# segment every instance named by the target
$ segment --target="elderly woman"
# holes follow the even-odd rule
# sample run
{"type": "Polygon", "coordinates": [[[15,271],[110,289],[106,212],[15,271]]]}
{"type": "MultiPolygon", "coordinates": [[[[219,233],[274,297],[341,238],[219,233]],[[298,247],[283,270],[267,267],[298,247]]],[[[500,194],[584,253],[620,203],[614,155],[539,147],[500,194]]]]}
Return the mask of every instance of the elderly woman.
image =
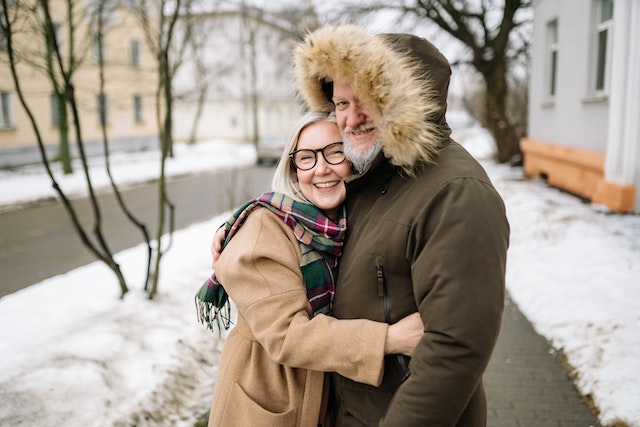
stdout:
{"type": "Polygon", "coordinates": [[[351,164],[345,159],[340,134],[334,118],[322,113],[309,113],[302,118],[292,133],[275,173],[272,184],[274,192],[264,194],[240,208],[227,223],[224,247],[215,265],[215,273],[199,293],[202,320],[211,324],[222,321],[227,328],[230,322],[223,316],[228,295],[238,309],[238,322],[229,334],[222,353],[210,413],[209,426],[264,426],[327,426],[327,405],[324,372],[337,372],[356,381],[376,386],[381,382],[385,354],[410,354],[423,332],[423,324],[416,313],[393,325],[361,319],[339,320],[326,315],[330,311],[346,224],[343,204],[346,194],[343,180],[352,174],[351,164]]]}

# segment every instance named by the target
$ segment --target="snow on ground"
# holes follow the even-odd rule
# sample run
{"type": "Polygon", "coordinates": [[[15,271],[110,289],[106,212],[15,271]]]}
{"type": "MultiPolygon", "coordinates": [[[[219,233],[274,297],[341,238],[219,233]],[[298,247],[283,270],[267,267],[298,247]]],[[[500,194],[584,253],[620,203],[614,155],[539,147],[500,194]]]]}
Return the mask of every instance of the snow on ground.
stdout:
{"type": "MultiPolygon", "coordinates": [[[[209,245],[213,228],[227,218],[225,214],[175,233],[173,247],[164,259],[158,297],[149,302],[142,291],[133,289],[120,301],[118,284],[109,269],[96,262],[52,278],[0,299],[0,425],[129,426],[189,426],[209,404],[221,341],[196,322],[192,296],[210,272],[209,245]]],[[[574,370],[581,393],[590,394],[598,407],[603,426],[622,421],[633,427],[640,427],[640,383],[635,378],[640,368],[640,215],[616,215],[547,186],[543,182],[522,180],[522,170],[492,163],[490,137],[476,126],[453,133],[483,164],[505,200],[512,231],[507,270],[507,285],[511,296],[538,331],[565,353],[574,370]]],[[[255,153],[250,146],[218,141],[176,148],[176,156],[168,165],[169,175],[193,173],[254,163],[255,153]]],[[[32,167],[0,174],[0,205],[8,206],[54,196],[42,168],[32,167]]],[[[114,156],[114,176],[119,184],[152,180],[157,174],[157,153],[149,152],[114,156]]],[[[141,283],[145,252],[141,245],[116,254],[129,283],[141,283]]],[[[65,190],[76,195],[84,194],[81,173],[59,179],[65,190]]],[[[99,188],[108,183],[97,158],[92,165],[99,188]]]]}
{"type": "MultiPolygon", "coordinates": [[[[251,144],[242,144],[220,140],[196,144],[175,144],[174,157],[167,159],[165,173],[168,177],[207,172],[254,163],[256,158],[255,150],[251,144]]],[[[42,165],[33,165],[10,171],[0,169],[0,210],[9,209],[16,205],[42,200],[58,198],[42,165]]],[[[156,151],[140,151],[131,153],[127,152],[114,153],[110,155],[110,170],[117,185],[121,188],[158,179],[160,153],[156,151]]],[[[77,197],[87,195],[86,185],[80,161],[75,159],[73,166],[75,174],[63,176],[59,163],[53,163],[51,166],[56,179],[66,194],[77,197]]],[[[91,180],[96,190],[108,191],[110,187],[105,167],[105,158],[94,158],[88,159],[91,180]]]]}

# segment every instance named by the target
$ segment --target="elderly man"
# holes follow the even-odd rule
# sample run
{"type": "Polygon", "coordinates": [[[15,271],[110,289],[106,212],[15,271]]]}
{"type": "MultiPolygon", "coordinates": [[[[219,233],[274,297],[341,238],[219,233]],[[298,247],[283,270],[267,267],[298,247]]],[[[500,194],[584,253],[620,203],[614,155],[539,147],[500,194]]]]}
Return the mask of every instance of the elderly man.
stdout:
{"type": "Polygon", "coordinates": [[[336,426],[485,426],[487,410],[482,378],[499,333],[504,302],[505,267],[509,233],[503,202],[481,166],[453,139],[445,116],[450,67],[443,55],[427,40],[408,34],[373,34],[352,24],[320,28],[295,47],[295,63],[299,92],[311,111],[335,111],[347,154],[358,174],[347,182],[348,232],[332,312],[336,318],[364,318],[391,323],[418,309],[425,325],[424,334],[410,361],[400,356],[387,356],[383,384],[379,388],[357,383],[336,374],[331,375],[331,405],[336,426]]]}

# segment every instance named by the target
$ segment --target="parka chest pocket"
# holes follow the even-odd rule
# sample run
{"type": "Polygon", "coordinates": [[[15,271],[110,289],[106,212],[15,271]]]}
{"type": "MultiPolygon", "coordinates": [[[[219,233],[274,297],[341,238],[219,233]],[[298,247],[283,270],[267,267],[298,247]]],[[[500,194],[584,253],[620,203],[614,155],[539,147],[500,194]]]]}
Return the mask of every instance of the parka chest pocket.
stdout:
{"type": "Polygon", "coordinates": [[[388,257],[379,253],[372,254],[371,262],[371,267],[375,273],[376,293],[381,305],[379,306],[382,311],[384,321],[390,324],[394,323],[405,316],[418,310],[417,309],[411,279],[410,266],[399,265],[398,263],[390,264],[388,257]]]}

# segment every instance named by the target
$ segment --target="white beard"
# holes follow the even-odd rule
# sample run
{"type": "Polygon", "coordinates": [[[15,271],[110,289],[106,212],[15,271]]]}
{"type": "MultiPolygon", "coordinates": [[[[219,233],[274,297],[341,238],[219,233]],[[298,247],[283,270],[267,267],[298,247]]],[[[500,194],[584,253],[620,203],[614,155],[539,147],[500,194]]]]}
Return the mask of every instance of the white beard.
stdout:
{"type": "Polygon", "coordinates": [[[374,145],[364,151],[358,150],[353,147],[348,138],[343,136],[343,146],[346,157],[352,164],[357,173],[364,173],[369,167],[382,148],[382,145],[380,141],[376,139],[374,145]]]}

